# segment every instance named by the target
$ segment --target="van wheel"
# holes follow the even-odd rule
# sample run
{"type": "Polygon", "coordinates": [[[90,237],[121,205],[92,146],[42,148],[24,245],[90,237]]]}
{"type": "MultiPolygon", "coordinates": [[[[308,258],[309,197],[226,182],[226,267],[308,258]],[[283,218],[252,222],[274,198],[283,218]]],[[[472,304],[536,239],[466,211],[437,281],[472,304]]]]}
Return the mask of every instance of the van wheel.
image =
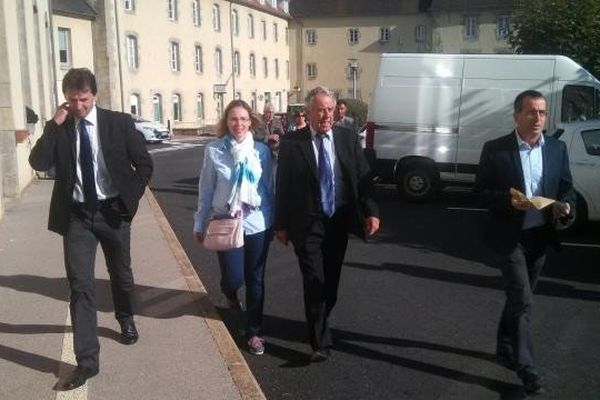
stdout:
{"type": "Polygon", "coordinates": [[[417,165],[409,165],[402,169],[397,179],[397,188],[401,195],[407,200],[416,202],[429,200],[435,195],[439,188],[439,178],[434,169],[425,165],[415,164],[417,165]]]}

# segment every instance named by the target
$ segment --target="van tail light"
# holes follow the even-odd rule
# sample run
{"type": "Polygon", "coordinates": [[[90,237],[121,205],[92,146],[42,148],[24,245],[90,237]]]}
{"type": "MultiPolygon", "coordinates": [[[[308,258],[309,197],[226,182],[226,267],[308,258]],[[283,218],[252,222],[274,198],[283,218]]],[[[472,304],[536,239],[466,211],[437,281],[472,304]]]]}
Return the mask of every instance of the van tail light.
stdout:
{"type": "Polygon", "coordinates": [[[374,143],[375,123],[370,121],[369,120],[366,124],[365,148],[369,149],[373,149],[374,145],[374,143]]]}

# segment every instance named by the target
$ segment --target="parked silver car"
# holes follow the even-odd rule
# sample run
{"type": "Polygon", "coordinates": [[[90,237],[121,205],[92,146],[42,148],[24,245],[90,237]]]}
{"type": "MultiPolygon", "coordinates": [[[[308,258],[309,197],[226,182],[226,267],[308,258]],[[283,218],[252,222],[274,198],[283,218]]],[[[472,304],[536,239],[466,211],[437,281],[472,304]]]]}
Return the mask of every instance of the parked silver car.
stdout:
{"type": "Polygon", "coordinates": [[[160,143],[165,140],[170,140],[170,132],[165,126],[160,123],[156,122],[148,121],[137,116],[133,115],[133,117],[137,131],[141,133],[145,139],[146,143],[160,143]]]}

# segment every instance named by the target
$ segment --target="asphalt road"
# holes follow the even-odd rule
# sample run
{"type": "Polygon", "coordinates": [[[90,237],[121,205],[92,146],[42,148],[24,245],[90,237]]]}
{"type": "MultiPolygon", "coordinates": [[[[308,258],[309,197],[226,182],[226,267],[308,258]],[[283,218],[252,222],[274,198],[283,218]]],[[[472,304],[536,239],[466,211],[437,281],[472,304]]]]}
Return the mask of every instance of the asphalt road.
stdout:
{"type": "MultiPolygon", "coordinates": [[[[382,214],[382,231],[369,244],[351,238],[343,271],[338,303],[331,318],[335,343],[333,358],[329,363],[308,364],[309,347],[306,340],[300,274],[292,250],[276,242],[272,244],[267,265],[265,319],[266,354],[260,358],[247,353],[235,317],[221,307],[224,302],[219,290],[219,274],[216,255],[205,250],[194,241],[191,234],[197,194],[197,181],[203,153],[203,140],[150,146],[156,166],[151,188],[230,331],[238,342],[251,368],[269,399],[518,399],[524,396],[514,373],[496,364],[493,357],[496,326],[503,303],[500,274],[493,266],[493,256],[481,243],[481,227],[486,213],[473,208],[468,193],[447,191],[438,202],[422,205],[405,203],[398,199],[393,188],[383,186],[378,189],[382,214]]],[[[543,399],[600,399],[600,362],[600,226],[592,225],[584,235],[566,238],[567,244],[560,254],[551,252],[536,293],[533,318],[537,354],[543,368],[549,392],[543,399]]]]}

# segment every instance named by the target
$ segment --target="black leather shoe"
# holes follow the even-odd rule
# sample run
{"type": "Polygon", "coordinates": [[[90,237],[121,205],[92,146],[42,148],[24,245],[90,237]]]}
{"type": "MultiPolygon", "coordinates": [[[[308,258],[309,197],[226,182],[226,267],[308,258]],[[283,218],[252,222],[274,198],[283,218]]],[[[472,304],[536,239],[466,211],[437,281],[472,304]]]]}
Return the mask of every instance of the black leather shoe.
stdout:
{"type": "Polygon", "coordinates": [[[98,368],[94,368],[82,367],[78,366],[71,375],[67,378],[63,384],[62,389],[66,391],[75,389],[85,384],[88,379],[98,374],[99,371],[98,368]]]}
{"type": "Polygon", "coordinates": [[[543,386],[541,380],[542,379],[537,378],[539,379],[525,380],[523,382],[523,386],[525,391],[527,395],[531,396],[536,395],[540,395],[546,393],[546,391],[543,386]]]}
{"type": "Polygon", "coordinates": [[[121,343],[127,345],[131,345],[137,342],[139,337],[134,321],[132,319],[126,321],[120,322],[121,328],[121,343]]]}
{"type": "Polygon", "coordinates": [[[326,361],[330,359],[331,355],[330,350],[328,349],[319,349],[314,351],[313,351],[310,357],[310,361],[314,363],[316,363],[326,361]]]}

